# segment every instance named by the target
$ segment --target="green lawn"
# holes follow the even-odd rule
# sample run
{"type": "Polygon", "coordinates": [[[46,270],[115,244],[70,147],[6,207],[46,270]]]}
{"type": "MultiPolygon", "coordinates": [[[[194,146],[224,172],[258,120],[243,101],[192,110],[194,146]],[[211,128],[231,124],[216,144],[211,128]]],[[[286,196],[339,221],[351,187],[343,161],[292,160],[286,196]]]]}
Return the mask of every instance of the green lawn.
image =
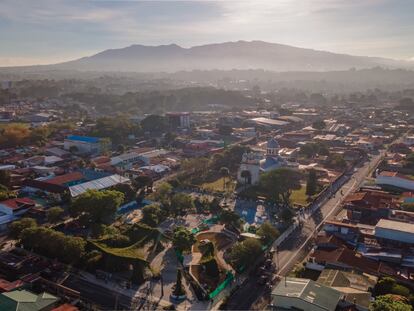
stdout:
{"type": "Polygon", "coordinates": [[[301,189],[292,191],[291,197],[290,198],[292,203],[295,204],[302,205],[304,206],[308,204],[307,200],[308,196],[306,194],[306,185],[302,185],[301,189]]]}
{"type": "Polygon", "coordinates": [[[139,242],[127,247],[123,248],[118,248],[110,247],[102,243],[95,241],[89,241],[103,252],[110,254],[116,257],[140,260],[146,262],[145,256],[145,252],[139,244],[141,244],[139,242]]]}
{"type": "Polygon", "coordinates": [[[16,122],[0,122],[0,129],[3,128],[5,128],[9,126],[16,126],[29,128],[31,124],[30,123],[16,122]]]}
{"type": "MultiPolygon", "coordinates": [[[[212,182],[204,183],[201,185],[201,189],[202,188],[209,191],[218,192],[223,192],[223,177],[220,178],[212,182]]],[[[235,188],[236,183],[234,179],[230,178],[226,178],[226,191],[229,192],[233,192],[235,188]]]]}

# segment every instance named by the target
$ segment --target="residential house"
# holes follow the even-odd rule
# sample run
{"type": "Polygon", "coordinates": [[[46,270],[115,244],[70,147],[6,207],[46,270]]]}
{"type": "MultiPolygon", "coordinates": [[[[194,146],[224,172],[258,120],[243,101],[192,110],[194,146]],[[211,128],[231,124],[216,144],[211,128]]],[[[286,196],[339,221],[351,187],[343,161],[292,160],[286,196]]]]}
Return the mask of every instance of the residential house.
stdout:
{"type": "Polygon", "coordinates": [[[68,192],[73,198],[85,192],[90,189],[100,190],[107,189],[121,183],[129,183],[130,180],[117,174],[113,174],[104,172],[100,172],[89,170],[82,170],[54,177],[34,179],[25,181],[25,188],[22,190],[31,194],[40,190],[46,193],[57,200],[61,200],[64,193],[68,192]]]}
{"type": "Polygon", "coordinates": [[[352,221],[360,222],[373,225],[377,223],[380,218],[388,218],[389,210],[399,206],[397,198],[387,192],[369,189],[364,189],[364,191],[360,191],[347,196],[344,201],[344,207],[347,211],[347,218],[352,221]]]}
{"type": "Polygon", "coordinates": [[[15,199],[10,199],[0,202],[0,231],[6,230],[9,223],[13,221],[25,213],[31,208],[35,206],[35,202],[28,198],[13,198],[15,199]]]}
{"type": "Polygon", "coordinates": [[[342,296],[342,294],[337,290],[308,279],[286,277],[279,282],[273,290],[271,294],[271,299],[270,310],[279,311],[285,311],[290,310],[295,311],[299,310],[314,311],[335,311],[342,296]]]}
{"type": "Polygon", "coordinates": [[[368,311],[370,303],[373,299],[371,295],[371,291],[374,287],[377,281],[377,278],[372,276],[370,278],[366,275],[331,269],[324,269],[318,278],[317,283],[334,289],[342,293],[343,297],[339,303],[342,308],[353,306],[359,311],[368,311]]]}
{"type": "Polygon", "coordinates": [[[357,226],[353,224],[346,223],[334,221],[325,221],[323,229],[328,235],[331,234],[337,237],[342,240],[352,244],[355,245],[359,236],[359,230],[357,226]]]}
{"type": "Polygon", "coordinates": [[[85,136],[69,135],[64,141],[64,149],[70,151],[74,150],[76,153],[85,154],[101,154],[106,151],[110,148],[110,142],[107,138],[89,137],[85,136]]]}
{"type": "Polygon", "coordinates": [[[375,181],[377,185],[388,186],[411,191],[414,190],[414,178],[395,172],[385,171],[383,171],[377,176],[375,181]]]}
{"type": "Polygon", "coordinates": [[[110,164],[122,170],[127,170],[132,168],[135,163],[141,162],[143,165],[144,163],[142,159],[141,154],[134,152],[127,152],[129,153],[124,153],[120,155],[111,158],[110,160],[110,164]]]}
{"type": "Polygon", "coordinates": [[[374,234],[377,239],[386,240],[391,242],[395,245],[406,245],[404,244],[413,245],[414,243],[414,224],[391,220],[385,219],[381,219],[376,225],[374,230],[374,234]]]}
{"type": "Polygon", "coordinates": [[[50,294],[45,292],[40,294],[35,294],[29,291],[25,290],[16,290],[0,294],[0,310],[11,311],[47,311],[51,310],[55,306],[59,299],[59,298],[50,294]]]}

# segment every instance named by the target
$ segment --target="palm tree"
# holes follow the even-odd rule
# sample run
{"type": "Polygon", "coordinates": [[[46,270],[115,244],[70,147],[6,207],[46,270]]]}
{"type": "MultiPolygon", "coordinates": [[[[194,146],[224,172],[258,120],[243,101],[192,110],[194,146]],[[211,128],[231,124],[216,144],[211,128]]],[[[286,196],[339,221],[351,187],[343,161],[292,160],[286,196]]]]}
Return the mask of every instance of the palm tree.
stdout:
{"type": "Polygon", "coordinates": [[[220,169],[220,173],[223,179],[223,192],[225,192],[226,188],[226,177],[228,177],[230,173],[228,168],[226,167],[221,167],[220,169]]]}

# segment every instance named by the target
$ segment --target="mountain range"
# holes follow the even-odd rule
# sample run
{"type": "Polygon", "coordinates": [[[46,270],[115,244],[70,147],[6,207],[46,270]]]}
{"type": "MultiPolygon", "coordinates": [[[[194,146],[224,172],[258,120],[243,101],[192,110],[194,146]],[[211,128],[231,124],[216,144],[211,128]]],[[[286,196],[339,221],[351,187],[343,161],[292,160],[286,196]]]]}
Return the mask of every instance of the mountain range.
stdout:
{"type": "Polygon", "coordinates": [[[414,62],[375,57],[355,56],[315,50],[259,41],[238,41],[196,46],[189,48],[184,48],[175,44],[155,46],[135,45],[123,48],[106,50],[91,56],[63,63],[36,67],[45,67],[49,69],[58,69],[88,71],[152,72],[168,72],[202,70],[262,69],[272,71],[320,71],[347,70],[351,68],[359,69],[376,67],[380,67],[392,69],[397,68],[414,69],[414,62]]]}

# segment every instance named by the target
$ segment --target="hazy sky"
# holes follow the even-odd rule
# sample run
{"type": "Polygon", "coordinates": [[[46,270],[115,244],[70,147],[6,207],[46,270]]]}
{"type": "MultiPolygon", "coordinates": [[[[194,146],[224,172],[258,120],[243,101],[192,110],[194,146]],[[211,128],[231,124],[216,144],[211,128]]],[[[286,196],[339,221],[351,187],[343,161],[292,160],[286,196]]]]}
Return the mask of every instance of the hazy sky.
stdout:
{"type": "Polygon", "coordinates": [[[414,59],[414,0],[316,0],[180,1],[66,0],[0,0],[0,66],[52,63],[87,56],[105,49],[123,47],[133,44],[145,44],[152,45],[176,43],[185,47],[218,42],[244,40],[260,40],[297,46],[358,55],[379,56],[402,59],[414,59]]]}

